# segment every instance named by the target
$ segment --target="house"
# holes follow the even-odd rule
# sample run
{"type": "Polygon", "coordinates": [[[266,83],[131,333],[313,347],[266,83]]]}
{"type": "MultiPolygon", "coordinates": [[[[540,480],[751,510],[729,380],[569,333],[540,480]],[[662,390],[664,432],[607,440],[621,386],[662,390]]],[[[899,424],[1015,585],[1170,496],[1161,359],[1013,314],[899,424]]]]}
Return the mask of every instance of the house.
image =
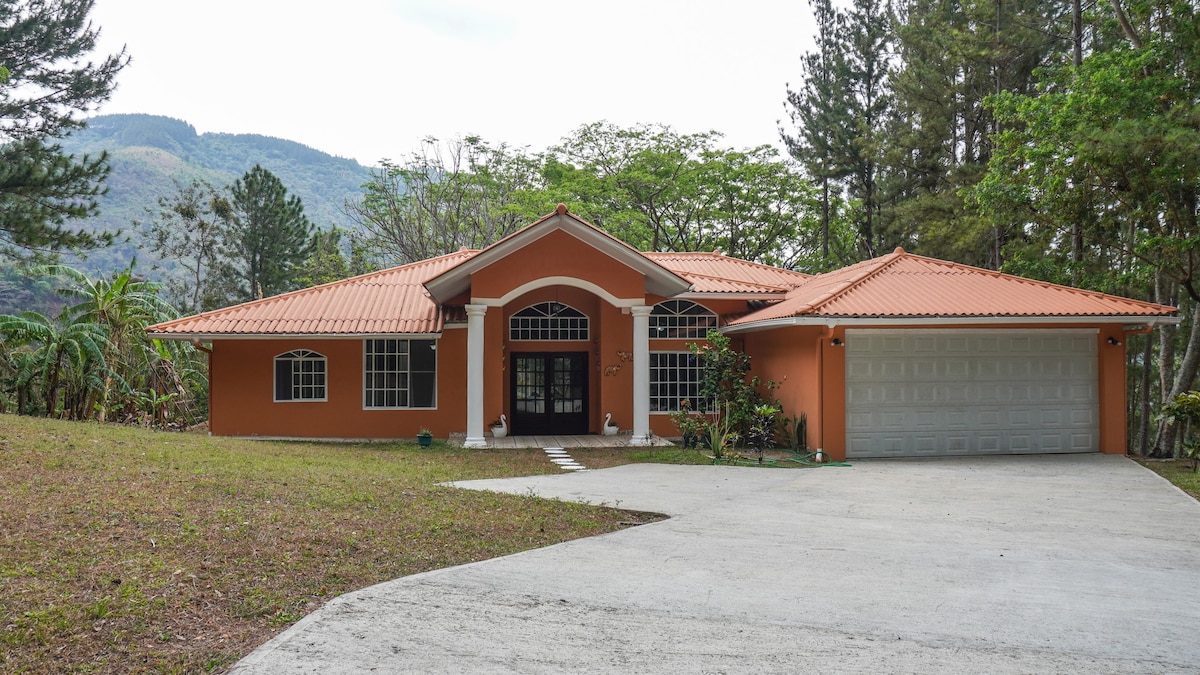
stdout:
{"type": "Polygon", "coordinates": [[[775,391],[787,414],[807,414],[810,444],[837,458],[970,454],[1126,451],[1125,351],[1126,336],[1179,320],[1174,308],[1016,277],[896,251],[831,273],[811,276],[710,253],[642,253],[582,220],[560,205],[556,211],[484,250],[469,250],[151,326],[152,337],[210,344],[210,432],[229,436],[319,438],[409,438],[425,427],[440,436],[465,432],[467,447],[487,446],[487,424],[504,413],[514,434],[599,434],[607,415],[631,434],[631,445],[677,434],[668,415],[683,398],[697,398],[698,366],[686,347],[717,327],[752,357],[756,374],[780,384],[775,391]]]}

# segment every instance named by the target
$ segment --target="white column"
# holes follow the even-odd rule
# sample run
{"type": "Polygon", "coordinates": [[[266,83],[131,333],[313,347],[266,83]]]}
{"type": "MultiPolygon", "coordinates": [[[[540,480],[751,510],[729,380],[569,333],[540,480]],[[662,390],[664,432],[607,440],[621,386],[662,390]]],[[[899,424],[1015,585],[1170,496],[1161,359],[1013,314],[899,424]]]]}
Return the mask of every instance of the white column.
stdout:
{"type": "Polygon", "coordinates": [[[488,446],[484,435],[484,421],[483,417],[484,397],[484,317],[487,309],[487,305],[466,304],[465,309],[468,317],[467,324],[467,431],[464,446],[470,448],[483,448],[488,446]]]}
{"type": "Polygon", "coordinates": [[[651,445],[652,439],[649,422],[650,399],[649,392],[650,379],[649,374],[649,318],[652,308],[648,306],[637,306],[630,308],[633,319],[633,366],[634,370],[633,399],[633,431],[630,445],[639,446],[651,445]]]}

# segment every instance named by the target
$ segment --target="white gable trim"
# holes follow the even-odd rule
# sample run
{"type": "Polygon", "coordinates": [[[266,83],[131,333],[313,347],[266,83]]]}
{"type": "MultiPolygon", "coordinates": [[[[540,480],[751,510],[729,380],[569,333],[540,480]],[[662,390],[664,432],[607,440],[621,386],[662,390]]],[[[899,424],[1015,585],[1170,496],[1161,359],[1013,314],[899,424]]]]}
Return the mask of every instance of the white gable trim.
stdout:
{"type": "Polygon", "coordinates": [[[551,276],[533,280],[513,289],[500,298],[471,297],[471,303],[485,305],[492,307],[502,307],[524,294],[534,290],[548,286],[568,286],[578,288],[592,293],[602,298],[615,307],[626,308],[645,304],[644,297],[623,299],[615,296],[604,288],[592,282],[572,277],[560,276],[551,276]]]}
{"type": "Polygon", "coordinates": [[[668,298],[691,289],[691,283],[670,270],[651,260],[632,247],[587,224],[561,206],[557,212],[507,237],[438,276],[425,282],[425,287],[435,302],[444,302],[469,289],[471,284],[471,275],[552,232],[561,230],[639,273],[645,277],[646,291],[668,298]]]}

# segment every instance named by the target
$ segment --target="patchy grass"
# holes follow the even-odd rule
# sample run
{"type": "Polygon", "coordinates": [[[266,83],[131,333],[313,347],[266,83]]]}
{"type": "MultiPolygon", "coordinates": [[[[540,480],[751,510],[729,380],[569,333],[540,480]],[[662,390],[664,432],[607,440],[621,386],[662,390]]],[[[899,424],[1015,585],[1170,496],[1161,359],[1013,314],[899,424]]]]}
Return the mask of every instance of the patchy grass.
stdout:
{"type": "Polygon", "coordinates": [[[654,447],[582,448],[568,448],[567,450],[574,459],[588,468],[597,469],[632,463],[687,464],[708,465],[712,461],[697,450],[666,446],[652,446],[654,447]]]}
{"type": "MultiPolygon", "coordinates": [[[[428,450],[409,444],[325,444],[242,441],[89,423],[75,423],[0,415],[0,671],[15,673],[146,673],[221,672],[249,651],[336,595],[400,576],[475,561],[614,530],[647,515],[530,497],[450,489],[437,486],[444,481],[558,472],[540,450],[466,450],[437,443],[428,450]]],[[[580,452],[589,467],[613,466],[632,461],[682,461],[671,448],[580,452]]]]}
{"type": "Polygon", "coordinates": [[[1200,500],[1200,473],[1192,471],[1192,460],[1138,460],[1140,464],[1153,471],[1169,481],[1195,498],[1200,500]]]}

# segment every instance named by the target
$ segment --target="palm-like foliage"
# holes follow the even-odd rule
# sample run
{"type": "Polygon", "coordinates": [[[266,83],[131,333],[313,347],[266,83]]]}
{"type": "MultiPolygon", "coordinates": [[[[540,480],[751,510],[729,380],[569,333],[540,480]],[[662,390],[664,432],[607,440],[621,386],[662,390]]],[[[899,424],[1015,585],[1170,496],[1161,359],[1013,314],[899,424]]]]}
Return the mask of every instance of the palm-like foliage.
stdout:
{"type": "MultiPolygon", "coordinates": [[[[98,395],[95,404],[99,421],[105,421],[109,411],[109,403],[114,386],[127,393],[130,389],[128,376],[145,371],[153,362],[152,352],[147,352],[149,345],[144,332],[145,326],[175,316],[174,309],[156,296],[159,285],[135,278],[133,272],[135,262],[109,280],[103,279],[93,280],[74,268],[62,265],[49,265],[36,269],[36,273],[59,277],[69,283],[57,291],[74,304],[63,309],[63,321],[92,323],[103,328],[107,337],[103,360],[109,367],[99,387],[85,387],[98,395]]],[[[90,407],[89,402],[84,400],[84,406],[90,407]]]]}
{"type": "Polygon", "coordinates": [[[191,373],[192,350],[187,345],[170,350],[148,339],[144,330],[149,324],[176,316],[175,310],[157,296],[158,285],[135,278],[132,265],[109,279],[92,280],[78,270],[62,265],[46,265],[33,270],[40,275],[54,277],[65,283],[57,290],[69,302],[57,320],[32,312],[0,316],[0,333],[4,338],[5,349],[0,357],[0,384],[5,392],[16,399],[18,411],[81,419],[94,417],[102,422],[120,412],[139,413],[145,400],[158,402],[149,412],[159,417],[162,402],[171,400],[170,394],[183,388],[184,374],[191,373]],[[187,365],[177,367],[176,359],[187,365]]]}
{"type": "Polygon", "coordinates": [[[56,322],[36,312],[22,312],[21,314],[0,316],[0,333],[6,336],[6,343],[20,345],[12,361],[20,364],[14,383],[18,391],[31,395],[35,381],[41,395],[46,415],[60,415],[66,413],[60,395],[64,383],[91,369],[105,369],[104,352],[107,341],[105,330],[100,325],[84,322],[56,322]]]}

